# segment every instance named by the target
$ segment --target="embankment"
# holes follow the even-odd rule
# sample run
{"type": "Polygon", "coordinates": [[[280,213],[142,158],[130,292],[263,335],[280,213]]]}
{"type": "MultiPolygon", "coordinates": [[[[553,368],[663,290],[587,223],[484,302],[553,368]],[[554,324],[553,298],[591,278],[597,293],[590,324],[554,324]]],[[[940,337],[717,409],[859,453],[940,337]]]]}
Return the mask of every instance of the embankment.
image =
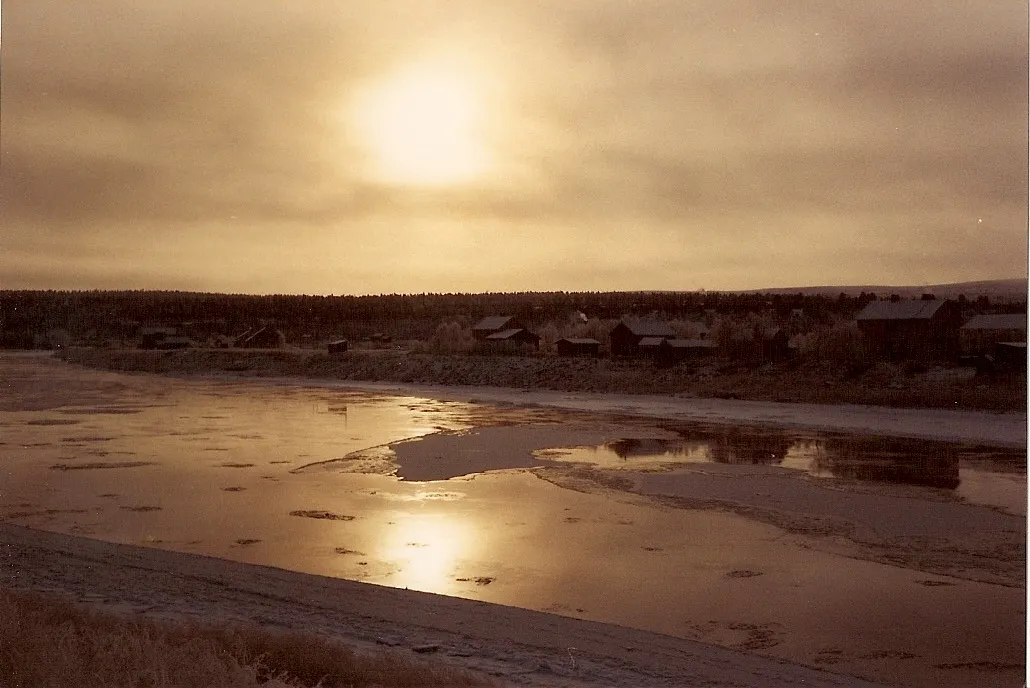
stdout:
{"type": "Polygon", "coordinates": [[[750,368],[731,364],[658,368],[648,361],[627,361],[598,358],[563,358],[552,356],[498,356],[425,354],[400,350],[358,350],[339,355],[304,349],[258,350],[232,349],[191,349],[168,351],[117,349],[69,348],[58,353],[67,362],[106,370],[180,375],[217,374],[263,377],[290,377],[431,385],[487,386],[578,392],[637,394],[665,394],[686,397],[829,404],[857,404],[906,408],[937,408],[996,411],[1025,411],[1027,402],[1025,376],[1003,376],[987,379],[960,374],[958,370],[932,369],[926,372],[907,372],[899,366],[880,363],[858,376],[848,376],[843,367],[823,364],[784,364],[750,368]]]}

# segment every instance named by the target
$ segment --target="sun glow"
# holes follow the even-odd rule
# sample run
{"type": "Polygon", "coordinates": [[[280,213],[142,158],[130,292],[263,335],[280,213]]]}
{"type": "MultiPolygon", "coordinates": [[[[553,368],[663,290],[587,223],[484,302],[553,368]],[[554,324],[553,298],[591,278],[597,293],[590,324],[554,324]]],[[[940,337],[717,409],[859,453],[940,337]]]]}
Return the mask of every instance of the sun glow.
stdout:
{"type": "Polygon", "coordinates": [[[472,531],[467,525],[443,513],[410,513],[398,516],[394,527],[385,534],[384,552],[388,560],[396,563],[397,571],[388,581],[389,585],[442,594],[451,594],[456,587],[455,578],[461,560],[468,557],[473,543],[472,531]]]}
{"type": "Polygon", "coordinates": [[[356,132],[360,143],[369,152],[372,163],[372,174],[377,180],[393,184],[423,186],[446,186],[466,184],[479,179],[487,171],[490,162],[485,140],[485,117],[483,95],[471,73],[450,65],[426,62],[398,71],[358,93],[353,108],[356,132]]]}

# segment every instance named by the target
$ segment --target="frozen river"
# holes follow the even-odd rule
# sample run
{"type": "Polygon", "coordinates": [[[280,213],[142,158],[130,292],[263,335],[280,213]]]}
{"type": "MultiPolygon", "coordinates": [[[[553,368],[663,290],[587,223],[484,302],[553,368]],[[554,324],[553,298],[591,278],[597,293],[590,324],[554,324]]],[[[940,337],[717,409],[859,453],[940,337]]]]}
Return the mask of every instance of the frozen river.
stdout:
{"type": "Polygon", "coordinates": [[[0,519],[31,527],[499,603],[658,631],[906,685],[998,685],[1022,674],[1025,657],[1026,450],[897,438],[888,440],[809,430],[746,427],[563,409],[449,401],[412,395],[275,381],[186,380],[82,370],[39,355],[0,355],[0,519]]]}

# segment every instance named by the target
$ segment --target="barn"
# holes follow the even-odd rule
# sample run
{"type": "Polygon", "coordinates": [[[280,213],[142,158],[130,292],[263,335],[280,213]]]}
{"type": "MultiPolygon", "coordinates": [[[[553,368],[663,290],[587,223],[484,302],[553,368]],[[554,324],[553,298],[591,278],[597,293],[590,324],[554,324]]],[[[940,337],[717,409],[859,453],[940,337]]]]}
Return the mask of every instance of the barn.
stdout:
{"type": "Polygon", "coordinates": [[[718,349],[715,342],[709,339],[663,339],[660,344],[656,359],[657,365],[661,367],[669,367],[686,360],[697,359],[713,353],[718,349]]]}
{"type": "Polygon", "coordinates": [[[563,338],[556,341],[556,347],[559,356],[597,356],[599,353],[600,341],[590,338],[563,338]]]}
{"type": "Polygon", "coordinates": [[[485,317],[475,324],[472,329],[472,333],[475,339],[480,341],[485,340],[491,335],[504,331],[510,330],[525,329],[516,319],[514,316],[505,316],[489,316],[485,317]]]}
{"type": "Polygon", "coordinates": [[[510,328],[489,335],[483,340],[490,349],[496,351],[515,352],[539,348],[540,336],[521,328],[510,328]]]}
{"type": "Polygon", "coordinates": [[[785,330],[779,327],[773,326],[764,329],[761,333],[761,338],[762,360],[767,361],[778,361],[786,359],[790,355],[791,351],[789,347],[789,339],[785,330]]]}
{"type": "Polygon", "coordinates": [[[959,329],[959,342],[962,353],[969,355],[981,355],[993,353],[997,343],[1006,342],[1027,342],[1027,316],[1024,312],[1017,314],[1001,314],[979,315],[974,317],[959,329]]]}
{"type": "Polygon", "coordinates": [[[656,321],[625,317],[613,329],[609,334],[612,356],[638,356],[650,351],[656,352],[661,339],[675,339],[675,333],[670,325],[656,321]]]}
{"type": "Polygon", "coordinates": [[[285,338],[282,332],[275,328],[270,326],[265,326],[253,331],[249,331],[236,339],[235,347],[248,348],[279,348],[285,345],[285,338]]]}
{"type": "Polygon", "coordinates": [[[958,352],[960,314],[958,305],[953,301],[926,298],[919,300],[870,301],[856,317],[858,326],[871,353],[889,360],[924,357],[949,357],[958,352]]]}
{"type": "Polygon", "coordinates": [[[327,349],[329,354],[338,354],[347,352],[349,347],[349,343],[347,339],[340,339],[328,343],[327,349]]]}

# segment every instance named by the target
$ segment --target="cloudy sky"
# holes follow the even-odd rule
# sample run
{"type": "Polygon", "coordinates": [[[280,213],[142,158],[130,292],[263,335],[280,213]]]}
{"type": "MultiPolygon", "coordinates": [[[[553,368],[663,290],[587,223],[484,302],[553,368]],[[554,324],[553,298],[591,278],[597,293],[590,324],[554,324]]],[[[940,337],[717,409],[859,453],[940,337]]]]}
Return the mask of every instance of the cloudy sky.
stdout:
{"type": "Polygon", "coordinates": [[[300,2],[217,0],[14,0],[3,7],[0,145],[0,288],[147,288],[264,293],[383,293],[542,290],[721,289],[854,284],[922,284],[1024,276],[1027,270],[1028,166],[1028,23],[1026,3],[1013,0],[887,1],[642,0],[300,2]]]}

